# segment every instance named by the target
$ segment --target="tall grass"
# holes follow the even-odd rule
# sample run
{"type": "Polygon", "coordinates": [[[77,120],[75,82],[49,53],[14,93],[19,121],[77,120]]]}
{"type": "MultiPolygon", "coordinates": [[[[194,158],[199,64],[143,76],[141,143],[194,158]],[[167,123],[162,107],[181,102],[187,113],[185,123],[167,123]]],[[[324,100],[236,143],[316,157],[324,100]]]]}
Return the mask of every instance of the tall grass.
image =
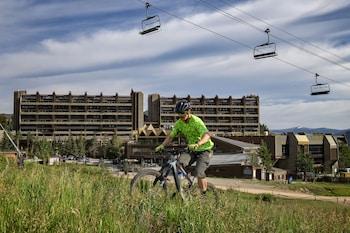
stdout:
{"type": "MultiPolygon", "coordinates": [[[[220,203],[219,207],[205,199],[194,199],[187,203],[183,203],[176,199],[169,200],[149,199],[132,199],[128,192],[130,180],[113,176],[101,168],[73,165],[50,167],[34,164],[28,165],[22,170],[18,170],[14,164],[10,165],[0,178],[0,232],[148,232],[290,232],[350,232],[350,209],[345,206],[324,202],[287,200],[272,198],[267,202],[254,196],[231,191],[227,191],[220,194],[220,203]]],[[[5,169],[5,166],[1,165],[0,169],[5,169]]],[[[1,164],[7,161],[1,160],[1,164]]]]}

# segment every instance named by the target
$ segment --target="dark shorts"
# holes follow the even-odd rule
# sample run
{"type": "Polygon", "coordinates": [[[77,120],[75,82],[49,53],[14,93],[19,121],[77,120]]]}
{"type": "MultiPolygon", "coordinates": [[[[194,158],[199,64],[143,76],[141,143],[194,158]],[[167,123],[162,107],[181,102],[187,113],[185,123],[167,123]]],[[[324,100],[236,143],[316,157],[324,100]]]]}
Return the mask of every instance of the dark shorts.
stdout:
{"type": "Polygon", "coordinates": [[[191,166],[195,161],[196,163],[193,173],[192,174],[192,175],[199,178],[205,178],[206,176],[205,172],[208,167],[209,167],[209,163],[213,153],[212,151],[206,151],[202,152],[193,152],[189,154],[185,153],[180,155],[179,162],[185,167],[191,166]]]}

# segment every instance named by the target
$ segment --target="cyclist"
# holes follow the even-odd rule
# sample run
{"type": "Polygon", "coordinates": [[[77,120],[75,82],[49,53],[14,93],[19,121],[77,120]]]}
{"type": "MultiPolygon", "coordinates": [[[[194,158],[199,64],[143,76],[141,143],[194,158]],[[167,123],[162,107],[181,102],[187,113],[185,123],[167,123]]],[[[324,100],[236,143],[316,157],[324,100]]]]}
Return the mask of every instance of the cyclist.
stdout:
{"type": "Polygon", "coordinates": [[[207,187],[207,183],[205,171],[209,167],[209,163],[212,156],[212,151],[214,144],[210,138],[210,135],[207,128],[203,122],[200,118],[191,113],[191,106],[189,102],[185,100],[182,100],[177,103],[175,107],[175,111],[179,116],[179,120],[176,121],[175,124],[170,133],[162,143],[154,149],[157,153],[165,149],[163,148],[170,143],[176,136],[180,135],[185,137],[188,147],[190,154],[181,154],[179,161],[184,167],[189,166],[195,162],[196,162],[196,166],[193,174],[198,180],[198,185],[202,193],[205,194],[207,187]]]}

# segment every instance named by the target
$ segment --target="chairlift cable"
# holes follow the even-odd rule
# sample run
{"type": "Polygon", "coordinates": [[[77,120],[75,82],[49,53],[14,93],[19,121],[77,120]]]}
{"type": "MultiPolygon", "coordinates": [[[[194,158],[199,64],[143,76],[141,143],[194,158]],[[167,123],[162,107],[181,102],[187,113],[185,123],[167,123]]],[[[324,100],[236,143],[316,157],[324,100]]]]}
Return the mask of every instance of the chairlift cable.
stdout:
{"type": "MultiPolygon", "coordinates": [[[[238,11],[255,19],[269,26],[285,33],[294,38],[312,46],[337,58],[344,62],[346,62],[343,57],[341,57],[338,55],[319,46],[302,38],[297,36],[292,33],[291,33],[280,27],[273,25],[270,23],[260,18],[249,13],[234,6],[230,6],[233,8],[238,11]]],[[[226,0],[218,0],[224,3],[231,4],[231,3],[226,0]]]]}
{"type": "MultiPolygon", "coordinates": [[[[300,66],[283,59],[282,59],[279,57],[272,57],[275,59],[280,61],[284,63],[292,66],[296,68],[311,74],[315,74],[316,73],[312,71],[300,66]]],[[[318,73],[318,77],[320,77],[322,78],[333,82],[336,83],[349,87],[350,87],[350,84],[348,84],[344,82],[338,81],[334,79],[330,78],[329,77],[324,75],[319,75],[318,73]]]]}
{"type": "MultiPolygon", "coordinates": [[[[197,27],[201,29],[205,30],[218,36],[231,41],[239,44],[247,48],[251,49],[253,48],[249,45],[239,41],[233,39],[227,36],[223,35],[208,28],[202,26],[198,24],[186,19],[176,15],[170,12],[156,6],[152,5],[152,7],[158,10],[164,12],[162,13],[168,14],[168,15],[183,21],[187,23],[197,27]]],[[[136,1],[144,3],[144,1],[142,0],[134,0],[136,1]]]]}
{"type": "MultiPolygon", "coordinates": [[[[186,19],[176,15],[168,11],[153,5],[152,6],[152,7],[162,12],[187,23],[204,30],[209,32],[222,38],[238,44],[249,49],[254,49],[249,45],[244,43],[236,40],[224,35],[214,31],[214,30],[205,27],[186,19]]],[[[285,60],[280,58],[274,57],[273,58],[278,60],[284,63],[292,66],[303,71],[311,74],[315,74],[316,73],[305,68],[285,60]]],[[[323,75],[318,76],[328,80],[345,86],[350,87],[350,85],[346,83],[335,80],[323,75]]],[[[145,2],[142,0],[134,0],[144,4],[145,2]]]]}
{"type": "MultiPolygon", "coordinates": [[[[329,62],[335,65],[342,67],[342,68],[347,70],[350,71],[350,68],[339,63],[323,56],[316,54],[316,53],[306,49],[282,38],[278,36],[271,34],[270,33],[271,37],[272,37],[290,45],[303,51],[319,58],[329,62]]],[[[210,3],[205,0],[199,0],[208,6],[216,10],[221,14],[236,21],[247,25],[261,32],[265,32],[253,24],[250,23],[238,17],[232,15],[210,3]]]]}

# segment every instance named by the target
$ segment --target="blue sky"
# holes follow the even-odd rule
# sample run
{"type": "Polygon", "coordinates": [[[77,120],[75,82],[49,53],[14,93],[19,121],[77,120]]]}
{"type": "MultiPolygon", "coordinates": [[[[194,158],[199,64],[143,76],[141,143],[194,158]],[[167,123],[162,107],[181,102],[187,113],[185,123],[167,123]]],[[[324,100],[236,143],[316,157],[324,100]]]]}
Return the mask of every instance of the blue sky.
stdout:
{"type": "Polygon", "coordinates": [[[162,23],[161,32],[146,36],[139,35],[140,23],[145,14],[144,5],[138,0],[121,1],[117,0],[63,0],[59,1],[47,0],[1,0],[0,5],[0,112],[13,113],[13,91],[18,89],[33,93],[37,91],[44,94],[55,93],[65,94],[71,91],[75,94],[82,94],[86,91],[90,94],[115,94],[128,95],[131,89],[144,92],[146,98],[149,93],[159,93],[164,96],[170,96],[174,94],[178,96],[215,96],[226,97],[231,96],[239,98],[244,95],[255,94],[260,96],[261,122],[274,129],[298,126],[313,127],[350,128],[350,28],[350,2],[345,0],[321,0],[317,1],[297,0],[270,0],[248,1],[222,0],[208,1],[230,15],[231,19],[204,3],[209,0],[180,0],[176,1],[160,0],[149,1],[154,6],[171,13],[244,44],[251,48],[266,41],[266,36],[262,31],[269,27],[273,36],[271,40],[277,44],[278,58],[307,70],[307,72],[273,58],[254,60],[250,49],[177,19],[155,8],[151,9],[151,14],[159,14],[162,23]],[[322,96],[310,96],[310,86],[315,82],[313,72],[321,75],[320,82],[328,82],[331,86],[331,94],[322,96]],[[305,49],[326,59],[306,53],[305,49]],[[318,49],[304,41],[310,42],[323,50],[318,49]],[[297,39],[283,31],[291,33],[302,40],[297,39]],[[238,21],[243,20],[253,26],[247,25],[238,21]],[[263,19],[263,21],[257,20],[249,15],[263,19]]]}

